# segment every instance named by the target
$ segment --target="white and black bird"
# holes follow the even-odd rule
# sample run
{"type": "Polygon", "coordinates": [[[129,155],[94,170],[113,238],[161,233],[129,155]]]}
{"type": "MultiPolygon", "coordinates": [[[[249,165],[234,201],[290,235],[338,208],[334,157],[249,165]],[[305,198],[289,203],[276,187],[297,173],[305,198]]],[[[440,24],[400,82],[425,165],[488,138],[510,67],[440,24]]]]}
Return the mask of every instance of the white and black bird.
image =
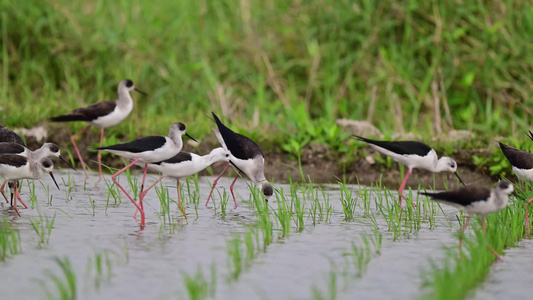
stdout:
{"type": "Polygon", "coordinates": [[[399,205],[401,205],[403,193],[408,178],[413,169],[424,169],[434,173],[439,173],[445,171],[454,173],[460,182],[464,185],[464,183],[457,173],[457,163],[451,157],[444,157],[438,158],[436,151],[429,146],[423,143],[415,141],[381,141],[373,140],[358,136],[354,137],[369,144],[372,148],[381,153],[392,158],[393,160],[406,166],[408,169],[399,190],[399,205]]]}
{"type": "Polygon", "coordinates": [[[139,162],[144,163],[145,167],[141,187],[141,193],[143,191],[146,174],[148,168],[147,164],[162,161],[171,158],[180,152],[183,146],[182,136],[184,135],[197,142],[196,140],[186,133],[186,126],[182,123],[175,123],[170,127],[168,136],[150,136],[142,138],[126,143],[103,147],[95,148],[97,149],[111,153],[133,161],[128,165],[114,174],[112,177],[113,182],[123,191],[134,204],[141,213],[141,227],[144,227],[144,211],[142,208],[142,198],[140,197],[139,206],[120,184],[116,181],[117,176],[139,162]]]}
{"type": "MultiPolygon", "coordinates": [[[[435,193],[420,193],[430,197],[436,201],[451,205],[469,214],[462,229],[462,233],[464,233],[472,214],[479,215],[482,219],[482,225],[484,233],[486,233],[485,217],[489,214],[502,210],[506,207],[510,196],[514,189],[512,184],[506,181],[499,181],[494,189],[477,186],[469,186],[454,190],[435,193]]],[[[503,259],[491,248],[491,251],[501,260],[503,259]]],[[[459,244],[461,247],[461,239],[459,244]]]]}
{"type": "Polygon", "coordinates": [[[178,204],[185,218],[187,218],[181,201],[180,184],[179,180],[193,175],[218,162],[229,162],[229,155],[227,151],[220,147],[212,150],[209,154],[201,156],[193,153],[181,152],[169,159],[163,161],[147,164],[149,170],[163,174],[162,176],[152,184],[149,188],[142,192],[146,194],[147,191],[154,186],[165,177],[175,178],[177,183],[178,199],[178,204]]]}
{"type": "MultiPolygon", "coordinates": [[[[40,179],[44,173],[48,173],[52,178],[57,188],[60,189],[53,175],[53,163],[49,158],[43,157],[37,160],[22,156],[13,154],[0,154],[0,176],[5,178],[6,180],[13,181],[25,179],[40,179]]],[[[13,207],[18,215],[20,216],[17,206],[16,201],[19,198],[17,185],[15,185],[15,199],[13,207]]]]}
{"type": "MultiPolygon", "coordinates": [[[[70,167],[75,170],[70,163],[60,156],[61,153],[59,148],[56,144],[52,143],[46,143],[42,145],[39,149],[32,151],[20,144],[11,142],[0,142],[0,154],[14,154],[23,156],[27,157],[33,160],[38,160],[44,157],[50,158],[55,157],[59,158],[70,167]]],[[[4,197],[7,202],[7,199],[3,192],[7,180],[4,180],[0,188],[0,192],[4,197]]],[[[22,200],[19,198],[20,202],[22,200]]]]}
{"type": "MultiPolygon", "coordinates": [[[[260,189],[264,196],[266,201],[273,195],[273,188],[264,175],[264,168],[265,158],[262,149],[256,143],[246,136],[236,133],[224,125],[216,115],[212,113],[218,129],[213,129],[219,142],[222,146],[229,154],[229,163],[226,167],[213,183],[212,188],[206,203],[207,205],[214,189],[220,177],[226,172],[230,165],[233,165],[238,171],[246,176],[260,189]]],[[[238,173],[229,187],[235,203],[235,207],[237,207],[236,199],[234,194],[233,187],[239,175],[238,173]]]]}
{"type": "MultiPolygon", "coordinates": [[[[100,140],[99,144],[101,148],[104,133],[104,129],[116,125],[126,118],[131,112],[133,108],[133,102],[129,91],[136,91],[144,95],[147,94],[135,88],[132,80],[126,79],[120,82],[118,86],[118,99],[109,101],[97,102],[87,107],[79,108],[65,115],[50,118],[51,121],[56,122],[84,121],[90,124],[70,138],[81,163],[87,179],[89,176],[79,150],[75,142],[76,138],[92,126],[101,128],[100,140]]],[[[98,150],[99,176],[100,180],[102,176],[101,163],[101,152],[98,150]]]]}
{"type": "Polygon", "coordinates": [[[11,130],[1,125],[0,126],[0,142],[4,142],[15,143],[25,146],[25,144],[22,138],[17,134],[11,130]]]}
{"type": "MultiPolygon", "coordinates": [[[[500,142],[498,142],[503,153],[506,158],[512,166],[512,170],[518,178],[519,180],[526,181],[533,181],[533,154],[529,152],[516,149],[508,146],[500,142]]],[[[530,234],[530,227],[528,215],[527,206],[529,203],[533,202],[533,197],[524,204],[527,233],[528,237],[530,234]]],[[[532,136],[527,136],[533,139],[533,134],[529,132],[532,136]]]]}

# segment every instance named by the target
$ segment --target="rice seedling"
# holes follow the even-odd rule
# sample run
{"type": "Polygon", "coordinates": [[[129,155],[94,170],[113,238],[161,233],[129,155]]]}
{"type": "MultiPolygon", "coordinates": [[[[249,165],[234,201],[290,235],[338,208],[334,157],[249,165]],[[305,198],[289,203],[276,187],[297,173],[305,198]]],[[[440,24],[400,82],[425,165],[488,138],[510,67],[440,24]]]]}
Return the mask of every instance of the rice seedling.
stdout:
{"type": "Polygon", "coordinates": [[[31,219],[30,222],[31,225],[37,235],[37,247],[41,249],[44,245],[48,245],[55,221],[56,216],[55,212],[51,220],[48,216],[43,216],[43,214],[39,213],[39,219],[31,219]]]}
{"type": "Polygon", "coordinates": [[[160,213],[157,215],[160,220],[160,233],[165,233],[168,226],[168,232],[171,234],[175,233],[176,225],[177,224],[176,220],[172,215],[170,207],[171,202],[177,203],[169,197],[169,190],[163,186],[161,181],[158,188],[156,185],[155,190],[160,203],[160,213]]]}
{"type": "Polygon", "coordinates": [[[211,266],[211,272],[210,281],[207,280],[200,268],[192,275],[182,273],[184,281],[185,288],[187,292],[188,299],[193,300],[200,300],[207,299],[210,295],[210,297],[214,297],[216,290],[216,265],[213,263],[211,266]]]}
{"type": "Polygon", "coordinates": [[[292,215],[291,211],[290,202],[286,198],[282,188],[280,188],[280,193],[276,195],[277,207],[277,212],[273,210],[274,215],[275,215],[277,220],[280,227],[281,235],[283,237],[288,237],[290,233],[291,227],[291,215],[292,215]]]}
{"type": "Polygon", "coordinates": [[[228,241],[227,240],[228,262],[229,278],[233,280],[237,280],[241,274],[243,270],[243,261],[241,251],[241,244],[242,242],[239,236],[235,236],[228,241]]]}
{"type": "Polygon", "coordinates": [[[26,180],[29,192],[30,201],[31,207],[32,209],[36,207],[38,205],[37,200],[37,195],[35,189],[35,185],[34,181],[26,180]]]}
{"type": "Polygon", "coordinates": [[[345,183],[340,182],[339,184],[340,200],[342,205],[345,218],[343,219],[346,221],[354,221],[355,219],[355,214],[357,206],[357,200],[353,195],[353,189],[347,187],[345,183]]]}
{"type": "Polygon", "coordinates": [[[485,236],[480,225],[481,221],[477,218],[477,225],[469,227],[472,234],[463,236],[463,252],[461,256],[455,247],[445,249],[447,254],[443,263],[430,262],[430,267],[423,272],[425,296],[434,299],[463,299],[486,278],[496,257],[490,251],[488,247],[490,244],[496,252],[502,253],[503,249],[511,247],[524,237],[525,221],[523,206],[523,201],[532,197],[533,184],[528,183],[525,190],[518,190],[516,199],[501,211],[490,215],[486,218],[487,232],[485,236]]]}
{"type": "Polygon", "coordinates": [[[7,257],[18,254],[21,250],[21,242],[20,235],[19,231],[14,229],[9,222],[8,219],[2,219],[2,221],[0,224],[0,261],[5,261],[7,257]]]}
{"type": "Polygon", "coordinates": [[[314,286],[313,285],[312,292],[312,299],[315,300],[324,300],[326,299],[333,300],[337,299],[337,278],[338,274],[336,272],[334,267],[332,267],[328,274],[327,280],[328,284],[328,288],[327,292],[322,292],[318,287],[314,286]]]}
{"type": "Polygon", "coordinates": [[[67,187],[68,188],[64,189],[65,193],[65,197],[66,201],[70,201],[72,198],[72,194],[71,196],[72,190],[73,189],[75,189],[75,183],[73,183],[72,178],[70,172],[68,172],[67,181],[65,181],[64,177],[61,177],[61,179],[63,183],[63,185],[67,187]]]}
{"type": "Polygon", "coordinates": [[[186,184],[188,199],[189,203],[193,203],[196,207],[199,205],[200,197],[199,178],[198,173],[194,175],[186,178],[186,184]]]}
{"type": "Polygon", "coordinates": [[[78,295],[77,293],[78,289],[77,279],[76,275],[69,258],[66,257],[62,258],[54,258],[59,267],[61,272],[58,276],[49,270],[45,272],[46,275],[55,288],[55,293],[50,291],[44,281],[40,281],[41,286],[47,296],[48,299],[55,299],[68,300],[77,299],[78,295]]]}
{"type": "Polygon", "coordinates": [[[100,289],[101,285],[104,281],[110,281],[113,275],[113,263],[111,259],[111,255],[117,255],[110,250],[104,249],[106,250],[96,251],[93,257],[89,257],[87,260],[87,265],[85,274],[88,280],[84,280],[87,282],[93,281],[93,284],[97,291],[100,289]]]}

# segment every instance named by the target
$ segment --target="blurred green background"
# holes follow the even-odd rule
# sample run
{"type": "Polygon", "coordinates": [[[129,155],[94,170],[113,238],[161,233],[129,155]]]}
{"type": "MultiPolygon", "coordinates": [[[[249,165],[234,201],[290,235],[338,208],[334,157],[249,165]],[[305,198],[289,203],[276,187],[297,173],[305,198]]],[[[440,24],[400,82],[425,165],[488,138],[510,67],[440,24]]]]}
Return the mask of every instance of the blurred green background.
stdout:
{"type": "MultiPolygon", "coordinates": [[[[165,134],[172,122],[186,122],[190,135],[200,138],[211,133],[212,122],[206,117],[212,111],[217,112],[230,127],[255,139],[267,150],[281,150],[294,154],[311,141],[326,144],[342,153],[350,150],[342,141],[349,136],[341,133],[335,122],[338,118],[370,120],[386,134],[399,130],[412,131],[428,139],[437,133],[433,122],[435,102],[438,98],[443,133],[453,129],[470,129],[492,143],[494,135],[518,136],[528,129],[533,109],[533,57],[533,1],[384,1],[258,0],[132,1],[2,0],[0,5],[1,29],[0,123],[10,127],[31,127],[51,117],[97,101],[116,99],[116,88],[119,81],[127,77],[150,96],[134,95],[135,103],[133,114],[119,125],[108,130],[112,135],[130,138],[151,134],[165,134]]],[[[72,131],[81,129],[85,123],[71,123],[72,131]]]]}

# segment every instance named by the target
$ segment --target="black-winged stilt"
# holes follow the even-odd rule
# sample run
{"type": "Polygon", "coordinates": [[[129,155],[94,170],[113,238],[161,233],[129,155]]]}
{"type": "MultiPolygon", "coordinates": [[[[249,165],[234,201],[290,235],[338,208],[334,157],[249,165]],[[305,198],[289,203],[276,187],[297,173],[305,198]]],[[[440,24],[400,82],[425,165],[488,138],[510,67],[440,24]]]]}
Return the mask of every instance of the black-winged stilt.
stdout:
{"type": "MultiPolygon", "coordinates": [[[[519,180],[526,181],[533,181],[533,154],[529,152],[516,149],[508,146],[500,142],[498,142],[502,151],[504,155],[512,166],[512,170],[518,178],[519,180]]],[[[531,235],[530,234],[530,227],[528,215],[527,206],[529,203],[533,202],[533,197],[524,204],[526,225],[527,231],[527,236],[531,235]]],[[[529,134],[528,136],[533,139],[529,134]]]]}
{"type": "MultiPolygon", "coordinates": [[[[99,144],[101,148],[105,128],[113,126],[119,123],[129,115],[133,107],[133,102],[129,92],[133,90],[145,95],[145,93],[135,88],[133,83],[130,79],[125,79],[120,82],[118,86],[118,99],[110,101],[98,102],[86,107],[77,109],[68,114],[50,118],[53,122],[84,121],[90,124],[70,138],[81,163],[87,180],[89,176],[79,150],[75,142],[76,138],[87,130],[92,126],[101,128],[100,140],[99,144]]],[[[99,167],[99,181],[102,177],[101,160],[101,153],[99,150],[97,156],[99,167]]]]}
{"type": "MultiPolygon", "coordinates": [[[[264,163],[265,159],[262,149],[256,143],[246,136],[236,133],[224,125],[216,115],[212,113],[218,129],[213,129],[219,142],[222,146],[229,154],[229,163],[219,176],[214,181],[208,198],[206,202],[207,206],[213,191],[219,179],[227,170],[231,164],[240,172],[247,176],[262,192],[266,201],[273,195],[273,190],[272,186],[267,180],[264,174],[264,163]]],[[[237,204],[233,189],[235,183],[240,174],[237,174],[230,186],[230,191],[234,199],[235,207],[237,207],[237,204]]]]}
{"type": "Polygon", "coordinates": [[[17,134],[11,130],[1,125],[0,126],[0,142],[5,142],[16,143],[25,146],[25,144],[21,137],[17,134]]]}
{"type": "MultiPolygon", "coordinates": [[[[70,167],[74,169],[71,164],[64,159],[60,155],[60,150],[56,144],[52,143],[46,143],[42,145],[38,150],[32,151],[20,144],[11,142],[0,142],[0,154],[14,154],[23,156],[35,160],[45,157],[51,158],[52,157],[58,157],[70,167]]],[[[3,191],[7,180],[4,180],[0,188],[0,192],[4,197],[8,201],[3,191]]],[[[19,201],[23,202],[19,197],[19,201]]]]}
{"type": "Polygon", "coordinates": [[[438,158],[435,150],[423,143],[415,141],[381,141],[373,140],[358,136],[355,136],[356,138],[367,143],[377,151],[392,158],[396,162],[406,165],[408,169],[399,190],[399,204],[401,207],[402,197],[408,198],[403,195],[403,191],[406,185],[409,176],[414,168],[424,169],[434,173],[438,173],[444,171],[453,172],[462,184],[465,185],[464,183],[457,173],[457,164],[451,157],[444,157],[438,158]]]}
{"type": "MultiPolygon", "coordinates": [[[[60,189],[52,173],[53,167],[53,163],[49,158],[43,157],[37,160],[19,155],[11,154],[0,154],[0,176],[1,176],[10,181],[15,181],[23,179],[40,179],[44,173],[49,173],[58,189],[60,189]]],[[[20,196],[18,193],[18,187],[16,183],[14,186],[15,192],[15,200],[13,206],[17,214],[20,216],[17,206],[16,201],[20,196]]],[[[28,207],[23,204],[26,208],[28,207]]]]}
{"type": "Polygon", "coordinates": [[[112,175],[112,180],[127,196],[141,213],[141,227],[144,227],[145,214],[143,208],[142,197],[139,197],[139,206],[134,200],[118,182],[116,179],[118,175],[125,171],[132,166],[140,162],[145,164],[144,172],[141,187],[141,195],[145,195],[143,191],[147,168],[148,163],[158,162],[171,158],[180,152],[183,145],[182,134],[197,142],[196,140],[186,133],[186,126],[182,123],[174,123],[170,128],[168,136],[151,136],[142,138],[126,143],[96,148],[122,157],[133,161],[125,167],[112,175]]]}
{"type": "Polygon", "coordinates": [[[224,161],[229,162],[229,155],[227,151],[220,147],[212,150],[209,154],[201,156],[193,153],[181,152],[169,159],[162,161],[148,164],[148,169],[162,174],[162,176],[157,180],[147,189],[143,192],[144,194],[166,176],[175,178],[177,182],[178,204],[185,218],[187,217],[181,202],[180,185],[179,180],[186,177],[191,176],[203,170],[209,166],[215,163],[224,161]]]}
{"type": "MultiPolygon", "coordinates": [[[[462,232],[463,234],[473,213],[482,217],[482,225],[484,233],[486,233],[485,217],[489,214],[499,211],[506,207],[509,199],[509,195],[513,192],[513,185],[506,181],[500,181],[496,186],[496,188],[492,189],[485,187],[473,186],[469,186],[454,190],[436,193],[420,193],[423,195],[429,196],[435,200],[455,207],[468,213],[468,217],[463,226],[462,232]]],[[[499,254],[489,246],[489,248],[500,260],[504,261],[499,254]]],[[[461,247],[461,240],[460,238],[459,246],[461,247]]]]}

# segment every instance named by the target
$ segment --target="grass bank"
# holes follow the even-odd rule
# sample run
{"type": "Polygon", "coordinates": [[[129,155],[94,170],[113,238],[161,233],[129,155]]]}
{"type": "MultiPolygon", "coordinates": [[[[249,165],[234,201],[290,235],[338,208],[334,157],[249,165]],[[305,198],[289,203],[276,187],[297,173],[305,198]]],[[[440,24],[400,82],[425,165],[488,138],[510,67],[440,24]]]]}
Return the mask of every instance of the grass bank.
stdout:
{"type": "MultiPolygon", "coordinates": [[[[453,128],[475,130],[485,139],[489,135],[517,136],[527,127],[531,111],[533,83],[529,75],[533,70],[533,61],[528,58],[533,27],[533,10],[526,3],[507,0],[463,3],[413,0],[386,2],[344,0],[332,2],[268,0],[181,1],[163,0],[156,3],[141,1],[27,1],[5,0],[0,5],[1,32],[0,121],[8,127],[31,127],[54,115],[98,101],[114,98],[117,83],[124,78],[132,78],[138,87],[150,93],[148,97],[136,96],[134,112],[125,122],[108,130],[114,136],[132,138],[136,136],[167,132],[170,123],[180,120],[189,125],[191,133],[200,138],[210,133],[211,122],[204,116],[213,110],[227,116],[234,128],[260,142],[267,151],[275,149],[297,155],[311,141],[327,145],[339,154],[351,152],[357,145],[345,143],[334,120],[338,118],[371,120],[382,132],[411,131],[428,137],[453,128]],[[394,113],[394,117],[382,117],[394,113]]],[[[83,124],[72,124],[72,131],[81,129],[83,124]]]]}

